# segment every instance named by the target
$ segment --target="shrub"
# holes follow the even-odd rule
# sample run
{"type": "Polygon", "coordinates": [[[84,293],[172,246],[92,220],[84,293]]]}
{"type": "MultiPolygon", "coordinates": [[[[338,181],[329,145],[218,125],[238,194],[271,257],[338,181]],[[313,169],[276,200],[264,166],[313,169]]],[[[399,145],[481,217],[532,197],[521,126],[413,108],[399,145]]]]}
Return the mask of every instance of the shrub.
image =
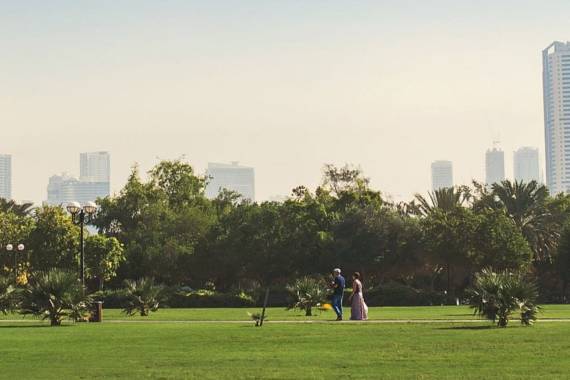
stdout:
{"type": "Polygon", "coordinates": [[[50,319],[50,326],[59,326],[64,319],[68,318],[76,321],[84,318],[88,313],[89,298],[83,295],[83,290],[77,278],[77,273],[58,269],[52,269],[45,272],[36,273],[22,292],[21,309],[21,313],[25,315],[30,314],[44,319],[50,319]]]}
{"type": "Polygon", "coordinates": [[[125,302],[123,307],[123,311],[130,316],[134,315],[138,313],[142,316],[148,316],[151,311],[154,312],[158,310],[163,297],[163,286],[155,284],[153,278],[142,278],[136,281],[130,280],[125,280],[124,283],[125,287],[124,291],[125,297],[125,302]]]}
{"type": "Polygon", "coordinates": [[[328,294],[327,289],[322,280],[317,279],[310,277],[304,277],[297,280],[292,284],[288,285],[287,288],[293,298],[292,302],[288,307],[288,309],[298,309],[305,310],[307,316],[312,316],[312,308],[325,302],[328,294]]]}
{"type": "Polygon", "coordinates": [[[539,307],[536,303],[538,296],[537,286],[533,281],[529,281],[522,273],[511,273],[507,271],[495,272],[488,268],[486,268],[476,275],[474,287],[469,290],[470,306],[474,309],[474,313],[496,322],[499,327],[506,327],[509,321],[511,314],[518,313],[522,324],[527,325],[531,325],[537,318],[539,307]]]}
{"type": "Polygon", "coordinates": [[[17,288],[13,284],[11,280],[7,277],[0,277],[0,313],[7,314],[11,312],[16,309],[18,300],[17,297],[17,288]]]}
{"type": "Polygon", "coordinates": [[[221,293],[210,290],[200,289],[202,290],[184,291],[176,291],[169,295],[167,300],[164,301],[168,306],[173,307],[196,308],[200,308],[235,307],[250,307],[255,305],[254,299],[249,295],[243,292],[231,293],[221,293]]]}
{"type": "Polygon", "coordinates": [[[364,292],[364,296],[368,305],[371,306],[423,306],[440,305],[445,303],[445,295],[441,292],[432,291],[414,288],[410,286],[394,282],[390,282],[386,284],[364,292]]]}

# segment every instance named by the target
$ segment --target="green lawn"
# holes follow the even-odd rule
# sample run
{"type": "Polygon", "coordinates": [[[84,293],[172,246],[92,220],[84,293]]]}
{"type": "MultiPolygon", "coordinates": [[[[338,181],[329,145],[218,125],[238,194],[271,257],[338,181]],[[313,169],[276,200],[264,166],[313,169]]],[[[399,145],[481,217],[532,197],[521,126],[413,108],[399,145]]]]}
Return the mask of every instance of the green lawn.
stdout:
{"type": "Polygon", "coordinates": [[[53,328],[41,324],[4,322],[0,327],[0,377],[10,379],[36,378],[51,379],[74,378],[106,378],[275,379],[318,379],[338,377],[347,379],[418,378],[428,379],[457,378],[485,379],[490,378],[569,378],[570,323],[543,323],[527,329],[516,324],[506,329],[490,328],[489,323],[425,324],[268,324],[260,329],[247,324],[127,323],[79,324],[53,328]]]}
{"type": "MultiPolygon", "coordinates": [[[[259,312],[260,308],[221,308],[215,309],[206,308],[202,309],[162,309],[148,317],[127,317],[118,309],[104,309],[104,320],[139,320],[162,321],[246,321],[250,319],[247,312],[259,312]]],[[[432,307],[378,307],[370,308],[369,314],[370,320],[420,320],[424,319],[449,320],[455,320],[478,319],[473,314],[470,308],[466,306],[434,306],[432,307]]],[[[303,311],[287,310],[283,308],[269,308],[267,312],[268,320],[321,320],[325,321],[335,319],[333,311],[321,312],[315,309],[315,316],[306,319],[303,311]]],[[[541,319],[556,319],[561,318],[570,319],[570,305],[545,305],[540,315],[541,319]]],[[[0,315],[0,319],[23,319],[18,313],[6,316],[0,315]]],[[[348,318],[350,313],[350,308],[344,308],[348,318]]]]}

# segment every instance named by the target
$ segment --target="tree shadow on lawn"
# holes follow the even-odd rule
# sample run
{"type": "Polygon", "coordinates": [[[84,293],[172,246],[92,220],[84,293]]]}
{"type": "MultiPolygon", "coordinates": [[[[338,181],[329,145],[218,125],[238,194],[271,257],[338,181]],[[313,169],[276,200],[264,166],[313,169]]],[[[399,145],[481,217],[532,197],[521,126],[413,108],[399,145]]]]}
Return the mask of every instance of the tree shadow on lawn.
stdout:
{"type": "Polygon", "coordinates": [[[0,325],[0,329],[23,329],[44,328],[65,328],[74,326],[72,324],[68,324],[59,326],[51,326],[48,324],[32,324],[28,325],[24,324],[16,324],[12,325],[0,325]]]}
{"type": "Polygon", "coordinates": [[[497,327],[493,325],[478,325],[476,326],[460,326],[442,327],[436,328],[439,330],[487,330],[492,329],[497,327]]]}

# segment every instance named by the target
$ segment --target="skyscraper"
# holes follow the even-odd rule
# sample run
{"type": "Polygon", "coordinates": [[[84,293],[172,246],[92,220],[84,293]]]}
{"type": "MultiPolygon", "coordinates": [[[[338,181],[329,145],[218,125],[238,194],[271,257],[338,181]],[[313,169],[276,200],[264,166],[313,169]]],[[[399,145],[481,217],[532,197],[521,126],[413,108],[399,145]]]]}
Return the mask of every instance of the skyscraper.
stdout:
{"type": "Polygon", "coordinates": [[[8,199],[12,199],[12,160],[11,155],[4,154],[0,154],[0,198],[8,199]]]}
{"type": "Polygon", "coordinates": [[[489,185],[502,182],[505,178],[504,152],[500,149],[497,146],[492,149],[487,150],[486,155],[486,184],[489,185]]]}
{"type": "Polygon", "coordinates": [[[443,188],[448,188],[453,187],[453,175],[452,162],[448,161],[440,160],[441,161],[436,161],[431,164],[432,186],[432,190],[437,190],[443,188]]]}
{"type": "Polygon", "coordinates": [[[89,152],[80,154],[80,180],[88,182],[110,182],[110,156],[108,152],[89,152]]]}
{"type": "Polygon", "coordinates": [[[533,181],[540,182],[539,158],[538,149],[530,147],[522,147],[514,152],[513,160],[514,166],[514,179],[517,181],[521,181],[527,183],[533,181]]]}
{"type": "Polygon", "coordinates": [[[212,163],[208,163],[207,175],[210,177],[209,182],[206,188],[206,195],[210,198],[215,198],[223,188],[241,194],[244,199],[255,200],[255,177],[253,168],[238,165],[238,162],[233,162],[230,164],[212,163]]]}
{"type": "Polygon", "coordinates": [[[87,202],[94,201],[98,198],[103,198],[110,195],[110,156],[108,152],[80,153],[80,179],[64,174],[50,177],[47,190],[48,194],[47,203],[53,205],[64,205],[71,202],[76,201],[82,204],[87,202]]]}
{"type": "Polygon", "coordinates": [[[546,183],[552,194],[563,192],[570,190],[570,42],[565,43],[556,41],[551,44],[542,52],[543,60],[543,91],[545,138],[546,173],[546,183]]]}

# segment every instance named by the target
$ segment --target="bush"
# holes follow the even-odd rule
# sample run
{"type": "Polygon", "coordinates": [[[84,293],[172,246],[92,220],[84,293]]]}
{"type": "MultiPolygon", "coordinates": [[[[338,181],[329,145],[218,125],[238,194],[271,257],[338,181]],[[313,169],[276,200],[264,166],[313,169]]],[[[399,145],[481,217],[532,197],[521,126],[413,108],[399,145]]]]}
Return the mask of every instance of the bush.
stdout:
{"type": "Polygon", "coordinates": [[[317,306],[326,301],[328,295],[327,288],[322,280],[309,277],[304,277],[296,280],[294,283],[287,286],[287,290],[289,291],[293,299],[291,303],[288,307],[288,309],[298,309],[305,310],[307,316],[312,316],[312,308],[317,306]]]}
{"type": "Polygon", "coordinates": [[[445,294],[442,292],[438,292],[414,288],[407,285],[392,282],[372,289],[364,293],[364,295],[366,302],[369,306],[425,306],[440,305],[445,303],[445,294]]]}
{"type": "Polygon", "coordinates": [[[59,326],[64,319],[68,318],[76,321],[85,319],[88,313],[89,297],[83,296],[83,290],[75,272],[57,269],[52,269],[46,272],[36,273],[32,279],[22,292],[21,313],[25,315],[29,314],[50,320],[51,326],[59,326]]]}
{"type": "Polygon", "coordinates": [[[14,285],[12,280],[7,277],[0,277],[0,313],[7,314],[12,311],[16,309],[18,301],[17,293],[17,289],[14,285]]]}
{"type": "Polygon", "coordinates": [[[131,316],[138,313],[142,316],[148,316],[150,312],[154,312],[158,310],[163,298],[163,286],[155,284],[153,278],[142,278],[136,281],[130,280],[125,280],[124,284],[125,286],[124,292],[125,298],[123,310],[127,315],[131,316]]]}
{"type": "Polygon", "coordinates": [[[511,314],[518,313],[522,324],[527,325],[531,325],[537,318],[539,307],[536,303],[538,296],[538,291],[535,282],[527,280],[522,273],[511,273],[507,271],[503,271],[495,273],[489,267],[476,275],[474,287],[469,290],[470,300],[470,306],[474,309],[474,313],[496,322],[499,327],[506,327],[509,321],[511,314]]]}
{"type": "Polygon", "coordinates": [[[178,308],[210,308],[233,307],[251,307],[255,305],[254,298],[243,292],[231,293],[220,293],[210,290],[201,289],[188,292],[184,291],[178,291],[171,294],[165,302],[171,307],[178,308]]]}

